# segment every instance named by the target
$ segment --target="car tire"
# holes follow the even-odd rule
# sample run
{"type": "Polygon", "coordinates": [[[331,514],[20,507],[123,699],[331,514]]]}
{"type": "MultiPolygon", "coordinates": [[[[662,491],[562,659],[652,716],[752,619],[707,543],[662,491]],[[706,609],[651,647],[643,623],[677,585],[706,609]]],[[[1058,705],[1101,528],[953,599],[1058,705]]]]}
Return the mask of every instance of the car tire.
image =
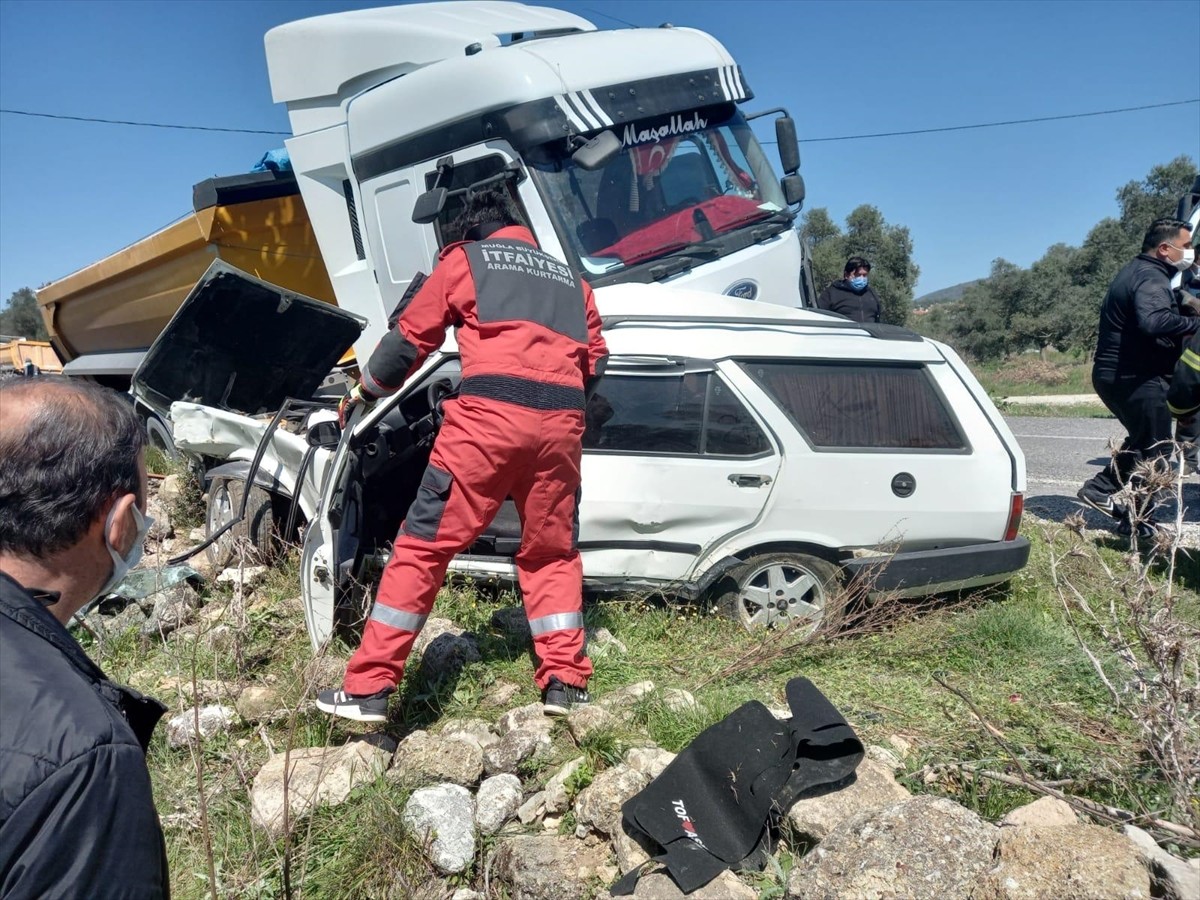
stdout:
{"type": "MultiPolygon", "coordinates": [[[[276,520],[273,502],[270,493],[257,486],[251,486],[244,519],[206,549],[207,559],[214,568],[222,569],[234,564],[241,550],[245,549],[247,562],[258,565],[270,565],[279,555],[281,544],[278,533],[280,525],[276,520]]],[[[241,505],[246,483],[236,479],[218,479],[211,484],[207,493],[206,523],[206,537],[210,536],[235,517],[241,505]]]]}
{"type": "Polygon", "coordinates": [[[773,626],[800,624],[799,620],[811,624],[810,630],[815,629],[824,616],[828,600],[839,583],[838,567],[826,560],[804,553],[772,553],[753,557],[729,572],[719,585],[716,604],[720,612],[738,622],[749,632],[773,626]]]}
{"type": "Polygon", "coordinates": [[[169,427],[154,414],[147,414],[144,421],[144,425],[147,437],[147,443],[150,448],[158,450],[169,460],[174,460],[178,458],[178,454],[169,427]]]}

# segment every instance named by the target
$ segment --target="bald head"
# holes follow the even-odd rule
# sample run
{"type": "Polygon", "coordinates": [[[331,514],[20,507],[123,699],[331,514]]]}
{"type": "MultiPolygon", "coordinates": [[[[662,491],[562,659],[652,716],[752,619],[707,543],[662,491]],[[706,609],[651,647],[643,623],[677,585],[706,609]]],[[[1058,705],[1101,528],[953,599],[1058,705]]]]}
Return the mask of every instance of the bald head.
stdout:
{"type": "Polygon", "coordinates": [[[144,435],[131,401],[117,392],[91,383],[51,376],[0,380],[0,554],[42,558],[75,545],[118,496],[132,493],[143,503],[142,460],[144,435]]]}

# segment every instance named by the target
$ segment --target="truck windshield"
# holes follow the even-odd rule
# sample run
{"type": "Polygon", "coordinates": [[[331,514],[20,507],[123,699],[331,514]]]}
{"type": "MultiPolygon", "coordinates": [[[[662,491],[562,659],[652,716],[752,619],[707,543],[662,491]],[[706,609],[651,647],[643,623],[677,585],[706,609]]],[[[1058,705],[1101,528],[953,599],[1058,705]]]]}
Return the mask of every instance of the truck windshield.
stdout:
{"type": "Polygon", "coordinates": [[[566,141],[555,141],[531,149],[525,156],[563,238],[578,259],[583,276],[591,281],[675,253],[696,253],[700,244],[706,256],[719,257],[747,245],[740,233],[749,225],[787,210],[778,179],[745,120],[732,106],[710,108],[631,123],[617,128],[623,144],[620,154],[602,170],[586,171],[573,164],[566,141]]]}

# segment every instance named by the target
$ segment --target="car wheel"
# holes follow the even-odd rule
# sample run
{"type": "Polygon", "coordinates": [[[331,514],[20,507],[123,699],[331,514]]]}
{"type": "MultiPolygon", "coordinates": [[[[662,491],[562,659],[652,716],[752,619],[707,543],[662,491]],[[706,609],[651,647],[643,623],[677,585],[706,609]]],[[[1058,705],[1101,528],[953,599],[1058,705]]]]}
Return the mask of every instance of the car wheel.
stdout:
{"type": "Polygon", "coordinates": [[[717,605],[722,613],[737,621],[750,631],[772,626],[807,623],[814,629],[824,616],[828,598],[838,583],[838,570],[831,562],[806,554],[796,553],[776,553],[752,557],[744,564],[730,571],[725,581],[724,589],[717,599],[717,605]]]}
{"type": "MultiPolygon", "coordinates": [[[[207,558],[213,567],[222,569],[234,563],[240,550],[245,550],[248,562],[255,564],[270,564],[278,556],[280,544],[272,500],[268,492],[257,486],[251,486],[244,520],[228,531],[206,549],[207,558]]],[[[241,505],[246,483],[235,479],[218,479],[209,487],[206,516],[206,537],[210,536],[235,518],[241,505]]]]}
{"type": "Polygon", "coordinates": [[[144,422],[148,446],[160,452],[169,460],[175,460],[178,456],[170,430],[156,415],[147,415],[144,422]]]}

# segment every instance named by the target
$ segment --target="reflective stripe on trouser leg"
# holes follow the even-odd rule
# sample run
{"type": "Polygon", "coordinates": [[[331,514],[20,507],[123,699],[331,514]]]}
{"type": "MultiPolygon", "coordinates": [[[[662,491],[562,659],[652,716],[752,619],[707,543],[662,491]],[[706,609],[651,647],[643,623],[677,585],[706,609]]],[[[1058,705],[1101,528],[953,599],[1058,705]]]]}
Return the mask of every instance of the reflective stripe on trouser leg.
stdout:
{"type": "Polygon", "coordinates": [[[585,687],[593,671],[586,653],[582,611],[582,565],[573,536],[580,468],[583,415],[577,412],[558,411],[541,413],[539,441],[534,454],[513,484],[512,495],[524,524],[521,548],[516,557],[518,575],[538,662],[535,681],[543,689],[553,676],[572,686],[585,687]]]}
{"type": "Polygon", "coordinates": [[[552,614],[529,620],[530,633],[535,637],[553,631],[569,629],[581,629],[585,626],[582,612],[569,612],[552,614]]]}
{"type": "Polygon", "coordinates": [[[490,522],[509,490],[509,469],[522,450],[518,432],[503,411],[479,409],[461,400],[452,401],[429,462],[430,466],[452,474],[452,485],[433,537],[408,535],[401,531],[393,545],[392,555],[382,577],[373,611],[365,627],[362,642],[348,664],[344,685],[349,694],[368,694],[399,683],[420,627],[432,608],[452,557],[471,544],[490,522]]]}

